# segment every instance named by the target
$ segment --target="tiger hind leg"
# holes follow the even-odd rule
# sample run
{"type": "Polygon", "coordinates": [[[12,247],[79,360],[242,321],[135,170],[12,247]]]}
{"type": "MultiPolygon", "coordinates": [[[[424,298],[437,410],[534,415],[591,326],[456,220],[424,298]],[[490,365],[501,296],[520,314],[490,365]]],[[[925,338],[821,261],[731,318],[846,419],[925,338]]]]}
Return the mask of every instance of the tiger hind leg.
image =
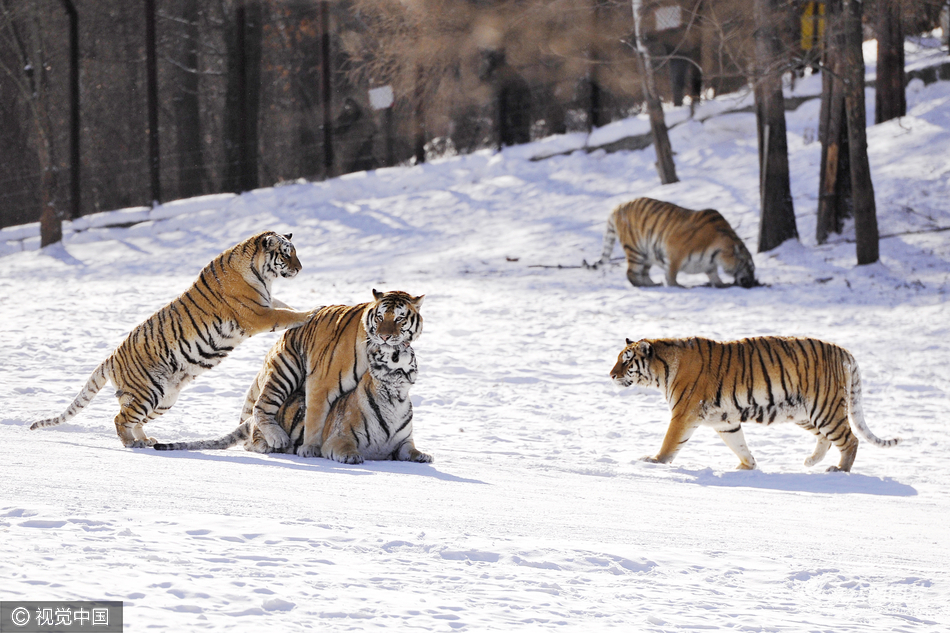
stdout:
{"type": "Polygon", "coordinates": [[[741,425],[738,423],[733,424],[735,425],[716,429],[717,432],[726,445],[741,459],[737,469],[742,470],[752,470],[756,468],[756,462],[747,445],[741,425]]]}
{"type": "MultiPolygon", "coordinates": [[[[816,425],[820,438],[823,437],[827,442],[836,446],[841,454],[838,466],[829,466],[826,472],[850,472],[855,459],[858,447],[858,441],[851,429],[845,413],[833,423],[816,425]]],[[[820,448],[816,446],[816,454],[820,448]]]]}
{"type": "Polygon", "coordinates": [[[811,467],[821,462],[824,458],[827,452],[832,445],[832,442],[823,436],[819,435],[816,444],[813,454],[804,460],[804,466],[811,467]]]}
{"type": "Polygon", "coordinates": [[[120,440],[126,448],[144,448],[154,446],[158,441],[154,438],[148,437],[145,432],[143,425],[147,420],[147,416],[143,416],[135,412],[131,407],[123,406],[114,419],[116,430],[120,440]]]}
{"type": "Polygon", "coordinates": [[[650,268],[649,264],[634,263],[628,259],[628,266],[626,275],[630,283],[636,287],[648,287],[661,285],[652,280],[649,274],[650,268]]]}

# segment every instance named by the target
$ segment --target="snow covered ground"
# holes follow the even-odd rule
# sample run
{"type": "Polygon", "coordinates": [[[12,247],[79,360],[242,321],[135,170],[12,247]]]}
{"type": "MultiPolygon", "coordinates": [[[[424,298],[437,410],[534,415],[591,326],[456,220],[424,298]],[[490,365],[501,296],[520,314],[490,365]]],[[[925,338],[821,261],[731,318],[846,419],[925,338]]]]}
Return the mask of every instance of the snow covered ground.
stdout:
{"type": "MultiPolygon", "coordinates": [[[[600,271],[534,266],[573,265],[598,257],[606,214],[616,203],[644,195],[723,212],[754,251],[759,230],[754,115],[734,114],[681,123],[671,133],[680,184],[659,186],[652,150],[529,158],[547,153],[544,143],[255,192],[190,200],[143,212],[150,221],[127,228],[94,228],[68,233],[65,245],[0,256],[0,600],[110,599],[124,601],[126,627],[132,631],[472,630],[596,629],[880,632],[945,631],[950,627],[950,441],[947,434],[950,382],[950,231],[950,183],[950,82],[908,87],[909,116],[868,129],[881,241],[881,263],[856,268],[852,226],[823,247],[814,240],[819,154],[816,99],[787,114],[793,190],[800,240],[755,257],[761,288],[711,289],[700,276],[680,276],[690,288],[633,289],[619,265],[600,271]],[[29,423],[64,410],[90,373],[132,327],[186,288],[212,256],[256,231],[292,231],[304,268],[298,278],[275,282],[276,296],[296,307],[367,301],[373,288],[425,293],[425,332],[416,344],[421,376],[413,390],[417,446],[436,458],[434,465],[376,462],[349,467],[326,460],[252,454],[242,450],[163,453],[122,448],[111,421],[118,407],[108,388],[70,424],[29,432],[29,423]],[[727,339],[762,334],[809,335],[848,347],[862,366],[869,427],[880,437],[902,436],[902,445],[882,450],[863,442],[851,474],[822,472],[838,458],[834,448],[819,469],[802,466],[814,439],[795,426],[745,428],[759,471],[735,472],[736,458],[711,430],[699,429],[671,466],[642,463],[637,458],[657,451],[670,417],[657,391],[613,388],[607,374],[626,338],[699,335],[727,339]]],[[[277,334],[256,336],[185,390],[174,409],[147,429],[162,441],[216,437],[234,427],[248,385],[277,334]]]]}

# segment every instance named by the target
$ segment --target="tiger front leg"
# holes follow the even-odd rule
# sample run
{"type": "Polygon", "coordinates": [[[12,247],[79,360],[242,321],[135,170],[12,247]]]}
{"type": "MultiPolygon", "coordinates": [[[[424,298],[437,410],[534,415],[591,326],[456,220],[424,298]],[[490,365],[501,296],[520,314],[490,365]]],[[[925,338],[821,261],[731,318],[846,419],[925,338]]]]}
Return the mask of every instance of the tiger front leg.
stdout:
{"type": "Polygon", "coordinates": [[[659,452],[656,456],[644,456],[641,461],[653,463],[671,463],[682,446],[688,441],[695,430],[700,425],[694,415],[678,414],[674,413],[659,452]]]}
{"type": "Polygon", "coordinates": [[[729,286],[729,284],[726,284],[720,277],[718,273],[718,268],[714,266],[714,268],[706,272],[708,278],[710,283],[713,287],[720,288],[724,288],[729,286]]]}
{"type": "Polygon", "coordinates": [[[268,331],[272,332],[299,327],[308,322],[316,310],[306,311],[299,311],[288,308],[275,308],[271,309],[262,321],[259,332],[268,331]]]}
{"type": "Polygon", "coordinates": [[[337,434],[327,439],[323,444],[321,448],[323,457],[342,463],[349,464],[360,464],[364,462],[364,458],[359,452],[356,443],[352,438],[341,434],[337,434]]]}

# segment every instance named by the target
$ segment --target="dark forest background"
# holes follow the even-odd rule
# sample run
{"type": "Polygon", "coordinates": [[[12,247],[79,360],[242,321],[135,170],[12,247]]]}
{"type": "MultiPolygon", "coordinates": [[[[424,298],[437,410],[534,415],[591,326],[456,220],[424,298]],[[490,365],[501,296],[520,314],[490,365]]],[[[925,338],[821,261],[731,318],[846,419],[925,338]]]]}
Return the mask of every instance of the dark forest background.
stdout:
{"type": "MultiPolygon", "coordinates": [[[[298,179],[322,179],[344,173],[522,142],[561,132],[587,130],[642,111],[645,96],[634,44],[635,21],[629,0],[339,0],[334,2],[207,0],[0,0],[0,227],[37,221],[45,207],[61,218],[218,192],[236,192],[298,179]],[[78,27],[80,206],[73,211],[70,163],[70,10],[78,27]],[[158,186],[150,180],[147,24],[149,7],[154,6],[158,170],[158,186]]],[[[762,74],[756,66],[753,0],[646,0],[640,4],[639,31],[662,101],[681,103],[750,87],[762,74]]],[[[771,71],[793,75],[819,68],[824,41],[821,20],[824,3],[785,0],[773,3],[772,19],[781,44],[771,71]]],[[[936,27],[942,0],[875,0],[864,3],[864,36],[874,37],[878,18],[894,8],[904,36],[936,27]]]]}

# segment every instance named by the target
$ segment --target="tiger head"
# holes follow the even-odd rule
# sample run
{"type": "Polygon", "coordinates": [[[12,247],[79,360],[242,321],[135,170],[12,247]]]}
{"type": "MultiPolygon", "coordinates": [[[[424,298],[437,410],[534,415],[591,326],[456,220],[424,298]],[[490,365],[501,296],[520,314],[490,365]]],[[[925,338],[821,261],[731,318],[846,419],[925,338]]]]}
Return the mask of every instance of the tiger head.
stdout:
{"type": "Polygon", "coordinates": [[[295,246],[291,243],[292,234],[281,235],[277,233],[268,231],[259,235],[262,259],[260,259],[260,271],[264,277],[272,279],[277,277],[292,278],[301,270],[302,266],[296,254],[295,246]]]}
{"type": "Polygon", "coordinates": [[[375,300],[365,312],[364,324],[370,342],[381,345],[397,346],[401,344],[407,345],[413,341],[421,334],[423,323],[419,310],[423,302],[424,295],[414,297],[402,291],[379,292],[374,289],[373,293],[375,300]]]}
{"type": "Polygon", "coordinates": [[[373,345],[368,349],[369,363],[369,372],[374,379],[389,382],[407,382],[412,384],[416,381],[417,367],[415,353],[409,343],[394,346],[388,345],[373,345]]]}
{"type": "Polygon", "coordinates": [[[626,387],[636,384],[642,386],[657,386],[657,379],[651,365],[655,357],[655,349],[647,339],[635,342],[627,338],[626,346],[619,355],[617,362],[610,372],[611,379],[619,386],[626,387]]]}
{"type": "Polygon", "coordinates": [[[741,239],[737,238],[731,250],[725,249],[721,254],[723,268],[725,272],[733,276],[736,284],[744,288],[750,288],[757,285],[754,272],[754,263],[750,253],[741,239]]]}

